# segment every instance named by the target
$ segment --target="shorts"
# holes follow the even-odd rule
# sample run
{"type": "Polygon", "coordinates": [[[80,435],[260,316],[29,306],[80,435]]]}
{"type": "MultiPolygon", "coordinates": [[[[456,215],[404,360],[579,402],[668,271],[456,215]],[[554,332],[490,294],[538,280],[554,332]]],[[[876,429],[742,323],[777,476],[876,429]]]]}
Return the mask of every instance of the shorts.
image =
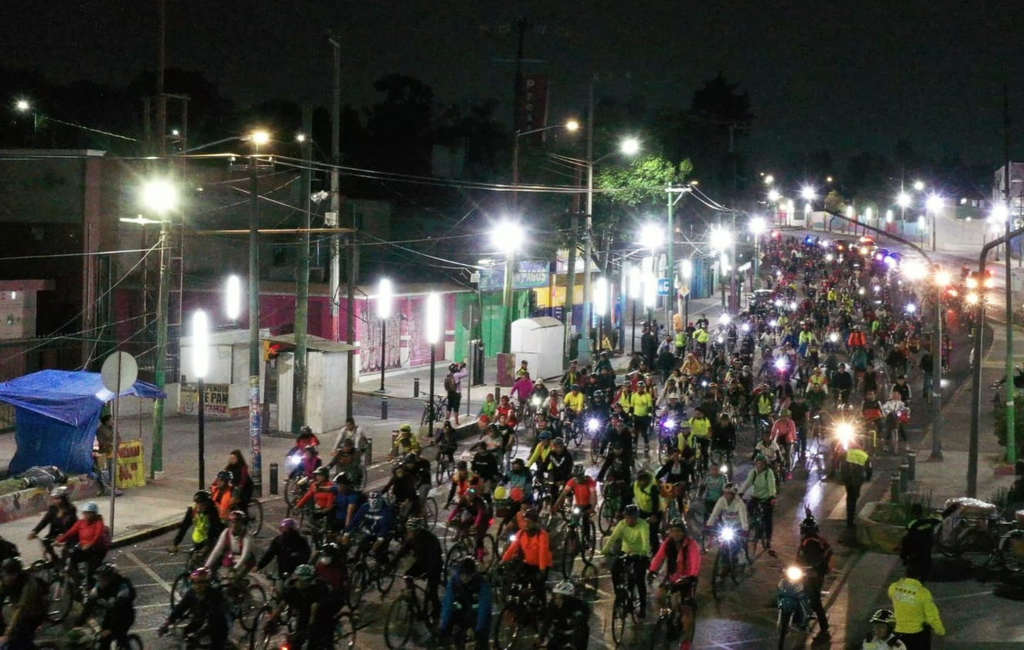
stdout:
{"type": "Polygon", "coordinates": [[[447,397],[448,406],[448,410],[454,412],[458,412],[461,402],[461,392],[448,392],[447,397]]]}

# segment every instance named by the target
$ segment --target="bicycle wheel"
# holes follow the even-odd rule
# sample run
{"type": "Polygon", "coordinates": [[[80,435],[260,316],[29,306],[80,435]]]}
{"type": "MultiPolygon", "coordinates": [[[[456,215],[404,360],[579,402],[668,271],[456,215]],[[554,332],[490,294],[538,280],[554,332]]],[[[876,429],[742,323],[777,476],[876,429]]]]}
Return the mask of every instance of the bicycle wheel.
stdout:
{"type": "Polygon", "coordinates": [[[127,636],[127,643],[118,643],[117,647],[120,650],[143,650],[144,646],[140,637],[136,634],[131,634],[127,636]]]}
{"type": "Polygon", "coordinates": [[[627,621],[633,619],[632,608],[630,603],[628,603],[626,598],[621,598],[617,596],[613,608],[612,631],[613,638],[617,646],[621,645],[624,639],[627,621]]]}
{"type": "Polygon", "coordinates": [[[584,439],[583,433],[582,429],[574,427],[571,432],[571,437],[574,444],[578,449],[582,446],[584,439]]]}
{"type": "Polygon", "coordinates": [[[590,451],[590,460],[592,464],[596,464],[601,460],[600,451],[600,440],[596,436],[591,440],[590,451]]]}
{"type": "Polygon", "coordinates": [[[778,649],[781,650],[785,647],[785,640],[790,624],[792,613],[786,612],[781,608],[778,610],[777,621],[778,649]]]}
{"type": "Polygon", "coordinates": [[[431,528],[436,527],[438,519],[438,505],[436,499],[428,496],[423,505],[423,515],[426,522],[431,528]]]}
{"type": "Polygon", "coordinates": [[[513,431],[508,438],[506,453],[507,462],[511,462],[511,460],[515,458],[518,451],[519,443],[518,435],[513,431]]]}
{"type": "Polygon", "coordinates": [[[377,588],[382,598],[389,592],[395,582],[396,576],[394,572],[389,570],[385,563],[375,565],[371,573],[375,575],[375,580],[377,588]]]}
{"type": "Polygon", "coordinates": [[[720,599],[723,592],[725,577],[723,564],[727,561],[723,559],[724,550],[721,546],[715,557],[712,573],[712,592],[713,596],[716,601],[720,599]]]}
{"type": "Polygon", "coordinates": [[[593,520],[589,517],[584,517],[583,523],[581,529],[581,541],[582,545],[581,552],[583,559],[588,562],[592,560],[596,550],[597,542],[595,526],[593,520]]]}
{"type": "Polygon", "coordinates": [[[574,531],[570,531],[566,536],[564,540],[561,558],[561,571],[564,578],[569,579],[572,575],[576,557],[580,552],[580,543],[578,534],[574,531]]]}
{"type": "Polygon", "coordinates": [[[348,577],[349,585],[348,584],[347,602],[350,609],[354,610],[358,608],[361,604],[366,591],[370,585],[370,579],[369,572],[365,564],[361,562],[353,567],[348,577]]]}
{"type": "Polygon", "coordinates": [[[608,535],[614,525],[617,514],[617,503],[613,502],[618,500],[606,498],[602,502],[599,510],[598,519],[598,525],[599,529],[604,536],[608,535]]]}
{"type": "Polygon", "coordinates": [[[594,600],[598,597],[599,575],[596,565],[584,559],[584,566],[581,572],[581,580],[583,595],[586,599],[594,600]]]}
{"type": "Polygon", "coordinates": [[[257,612],[263,608],[267,601],[265,591],[260,585],[252,583],[248,585],[244,596],[238,610],[239,620],[245,630],[251,632],[255,629],[257,612]]]}
{"type": "Polygon", "coordinates": [[[652,631],[650,642],[650,646],[651,650],[668,650],[671,648],[672,630],[671,620],[674,614],[671,610],[668,614],[659,616],[652,631]]]}
{"type": "Polygon", "coordinates": [[[494,633],[495,644],[496,650],[509,650],[519,647],[521,634],[520,619],[515,609],[511,607],[505,607],[501,612],[497,620],[497,626],[494,633]]]}
{"type": "Polygon", "coordinates": [[[388,610],[385,622],[384,634],[386,646],[390,649],[403,648],[409,643],[411,636],[416,615],[415,608],[408,597],[403,596],[392,603],[388,610]]]}
{"type": "Polygon", "coordinates": [[[356,627],[354,619],[354,614],[347,613],[343,613],[339,615],[334,631],[333,642],[333,648],[351,648],[355,647],[356,635],[356,627]]]}
{"type": "Polygon", "coordinates": [[[74,592],[75,586],[71,578],[66,575],[60,574],[50,582],[48,589],[48,602],[47,617],[50,621],[58,623],[64,620],[70,612],[74,599],[74,592]]]}
{"type": "Polygon", "coordinates": [[[284,488],[284,499],[286,503],[288,513],[291,513],[296,503],[302,496],[304,491],[299,484],[299,477],[289,477],[286,481],[284,488]]]}
{"type": "Polygon", "coordinates": [[[173,583],[170,593],[170,602],[172,608],[176,606],[186,594],[190,587],[190,581],[189,574],[187,571],[180,574],[173,583]]]}
{"type": "Polygon", "coordinates": [[[452,574],[457,563],[464,557],[468,556],[473,557],[468,545],[463,538],[449,548],[445,556],[444,571],[444,580],[446,581],[452,574]]]}
{"type": "Polygon", "coordinates": [[[280,626],[267,627],[266,621],[273,610],[268,604],[259,610],[254,618],[254,625],[252,630],[249,635],[249,646],[250,650],[270,650],[281,645],[275,640],[279,635],[280,626]]]}
{"type": "Polygon", "coordinates": [[[262,528],[264,517],[262,503],[256,499],[251,499],[247,507],[247,512],[253,536],[258,536],[260,533],[262,528]]]}

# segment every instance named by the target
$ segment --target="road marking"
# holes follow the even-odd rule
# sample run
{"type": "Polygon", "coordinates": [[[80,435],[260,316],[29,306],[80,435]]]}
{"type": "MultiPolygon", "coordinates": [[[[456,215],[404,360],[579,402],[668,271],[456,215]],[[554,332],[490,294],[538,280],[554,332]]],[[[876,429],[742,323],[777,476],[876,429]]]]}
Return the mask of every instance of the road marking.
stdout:
{"type": "Polygon", "coordinates": [[[960,594],[949,596],[937,598],[932,597],[934,601],[945,601],[984,596],[992,595],[994,590],[989,590],[987,591],[979,592],[967,594],[960,594]]]}
{"type": "Polygon", "coordinates": [[[846,502],[845,498],[841,497],[826,519],[831,520],[845,520],[845,516],[846,502]]]}
{"type": "Polygon", "coordinates": [[[121,553],[130,559],[134,562],[158,584],[170,593],[172,589],[171,585],[165,581],[151,568],[141,562],[134,552],[130,551],[125,551],[121,553]]]}

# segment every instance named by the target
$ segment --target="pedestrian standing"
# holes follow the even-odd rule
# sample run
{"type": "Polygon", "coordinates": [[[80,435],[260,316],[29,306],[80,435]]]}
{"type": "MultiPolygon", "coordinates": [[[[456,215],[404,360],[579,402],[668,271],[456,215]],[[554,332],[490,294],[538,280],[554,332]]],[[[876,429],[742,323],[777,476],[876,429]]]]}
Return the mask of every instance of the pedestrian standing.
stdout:
{"type": "Polygon", "coordinates": [[[931,398],[933,379],[933,358],[929,351],[925,351],[921,356],[919,364],[923,375],[922,394],[926,401],[930,402],[931,398]]]}
{"type": "Polygon", "coordinates": [[[93,453],[93,470],[96,478],[98,489],[98,497],[106,494],[106,484],[103,476],[109,476],[109,462],[113,455],[114,431],[111,424],[112,418],[111,414],[106,414],[101,417],[100,423],[97,429],[93,453]]]}
{"type": "Polygon", "coordinates": [[[869,456],[865,451],[859,448],[857,439],[852,439],[841,466],[841,473],[842,481],[846,489],[846,522],[847,528],[854,529],[854,523],[861,486],[871,479],[872,468],[869,456]]]}
{"type": "Polygon", "coordinates": [[[919,575],[908,566],[907,576],[891,584],[888,589],[888,595],[892,603],[896,621],[895,632],[908,650],[930,650],[932,632],[941,636],[945,635],[945,629],[930,591],[921,584],[919,575]]]}
{"type": "Polygon", "coordinates": [[[908,570],[919,576],[921,580],[927,580],[930,574],[932,562],[931,557],[934,537],[941,520],[931,515],[925,515],[921,503],[914,503],[911,507],[911,520],[906,527],[907,531],[901,542],[900,556],[908,570]]]}
{"type": "MultiPolygon", "coordinates": [[[[460,363],[454,363],[449,366],[449,371],[444,380],[444,385],[447,395],[447,404],[446,419],[450,419],[454,415],[455,426],[459,426],[459,411],[461,403],[461,388],[462,380],[469,374],[466,369],[467,363],[464,361],[460,363]]],[[[430,432],[431,437],[434,432],[430,432]]]]}

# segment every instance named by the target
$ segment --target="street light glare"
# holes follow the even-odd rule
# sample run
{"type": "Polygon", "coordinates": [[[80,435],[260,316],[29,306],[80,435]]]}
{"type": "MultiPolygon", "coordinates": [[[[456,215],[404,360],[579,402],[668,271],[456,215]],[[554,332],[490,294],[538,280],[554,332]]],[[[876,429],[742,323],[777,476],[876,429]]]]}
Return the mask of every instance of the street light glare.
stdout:
{"type": "Polygon", "coordinates": [[[225,288],[225,312],[228,319],[235,322],[239,317],[241,312],[241,281],[238,275],[232,275],[227,278],[225,288]]]}
{"type": "Polygon", "coordinates": [[[442,321],[443,315],[441,297],[437,292],[432,292],[427,295],[425,315],[426,323],[425,331],[427,344],[436,344],[440,342],[442,329],[442,321]]]}
{"type": "Polygon", "coordinates": [[[936,194],[930,194],[925,203],[926,210],[932,213],[935,213],[941,210],[943,206],[943,198],[936,194]]]}
{"type": "Polygon", "coordinates": [[[925,188],[925,184],[922,180],[918,180],[913,183],[913,189],[916,191],[920,192],[924,190],[925,188]]]}
{"type": "Polygon", "coordinates": [[[306,140],[306,135],[303,133],[297,133],[295,137],[296,141],[300,143],[304,143],[306,140]]]}
{"type": "Polygon", "coordinates": [[[766,220],[760,216],[755,216],[750,219],[748,226],[750,232],[756,236],[758,236],[764,232],[767,228],[766,220]]]}
{"type": "Polygon", "coordinates": [[[603,276],[596,279],[594,289],[594,298],[593,302],[595,315],[602,317],[607,313],[608,305],[608,296],[609,288],[607,279],[603,276]]]}
{"type": "Polygon", "coordinates": [[[175,209],[178,204],[178,195],[177,190],[173,183],[165,179],[152,179],[142,185],[140,193],[140,202],[145,209],[162,216],[175,209]]]}
{"type": "Polygon", "coordinates": [[[763,178],[764,182],[766,185],[770,185],[774,183],[774,177],[772,174],[768,174],[763,178]]]}
{"type": "Polygon", "coordinates": [[[897,196],[896,201],[899,206],[903,208],[909,207],[911,203],[911,198],[909,194],[903,191],[901,191],[897,196]]]}
{"type": "Polygon", "coordinates": [[[259,129],[251,132],[249,138],[252,143],[258,146],[262,146],[270,142],[271,137],[269,132],[265,130],[259,129]]]}
{"type": "Polygon", "coordinates": [[[638,242],[642,247],[651,250],[659,249],[664,243],[664,234],[662,229],[657,225],[653,223],[646,223],[641,228],[638,242]]]}
{"type": "Polygon", "coordinates": [[[575,119],[569,119],[565,125],[566,130],[570,132],[576,132],[580,127],[580,123],[575,119]]]}
{"type": "Polygon", "coordinates": [[[198,379],[203,379],[207,376],[209,368],[209,322],[206,312],[200,309],[193,313],[191,323],[192,346],[191,351],[192,369],[194,376],[198,379]]]}
{"type": "Polygon", "coordinates": [[[718,252],[724,251],[731,246],[733,239],[732,233],[724,228],[716,227],[710,231],[708,239],[710,247],[714,250],[718,252]]]}
{"type": "Polygon", "coordinates": [[[377,302],[376,300],[377,312],[378,319],[385,320],[391,317],[393,297],[393,288],[391,280],[387,278],[381,278],[378,283],[377,302]]]}
{"type": "Polygon", "coordinates": [[[28,99],[22,98],[18,98],[15,103],[15,109],[20,112],[28,112],[31,108],[31,104],[28,99]]]}
{"type": "Polygon", "coordinates": [[[1009,212],[1006,204],[1001,202],[994,204],[989,218],[994,222],[1004,223],[1008,218],[1009,212]]]}
{"type": "Polygon", "coordinates": [[[641,145],[639,139],[635,137],[625,137],[620,144],[620,149],[621,153],[628,156],[632,156],[638,153],[641,145]]]}
{"type": "Polygon", "coordinates": [[[525,238],[522,225],[516,222],[509,220],[504,220],[496,225],[492,232],[492,241],[496,248],[507,254],[514,253],[521,249],[525,238]]]}
{"type": "Polygon", "coordinates": [[[813,201],[816,197],[816,191],[814,187],[807,185],[801,189],[801,198],[807,201],[813,201]]]}
{"type": "Polygon", "coordinates": [[[681,262],[681,266],[682,276],[688,280],[692,278],[693,272],[693,265],[692,260],[688,258],[684,258],[681,262]]]}
{"type": "Polygon", "coordinates": [[[779,201],[781,197],[780,192],[773,188],[768,193],[768,198],[770,202],[775,203],[779,201]]]}
{"type": "Polygon", "coordinates": [[[940,287],[945,287],[949,285],[952,280],[952,277],[949,271],[940,269],[935,274],[935,283],[940,287]]]}

